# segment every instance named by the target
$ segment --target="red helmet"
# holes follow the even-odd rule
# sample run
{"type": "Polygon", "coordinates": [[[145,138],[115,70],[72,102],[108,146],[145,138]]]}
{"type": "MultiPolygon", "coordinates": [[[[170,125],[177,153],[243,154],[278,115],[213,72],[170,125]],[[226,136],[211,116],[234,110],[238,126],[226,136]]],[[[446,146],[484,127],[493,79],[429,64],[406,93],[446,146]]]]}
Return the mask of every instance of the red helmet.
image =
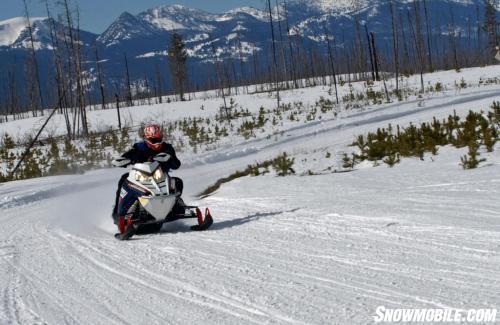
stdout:
{"type": "Polygon", "coordinates": [[[160,125],[155,124],[149,124],[151,125],[146,125],[144,129],[144,139],[148,147],[155,151],[160,151],[162,147],[163,140],[163,136],[160,125]]]}

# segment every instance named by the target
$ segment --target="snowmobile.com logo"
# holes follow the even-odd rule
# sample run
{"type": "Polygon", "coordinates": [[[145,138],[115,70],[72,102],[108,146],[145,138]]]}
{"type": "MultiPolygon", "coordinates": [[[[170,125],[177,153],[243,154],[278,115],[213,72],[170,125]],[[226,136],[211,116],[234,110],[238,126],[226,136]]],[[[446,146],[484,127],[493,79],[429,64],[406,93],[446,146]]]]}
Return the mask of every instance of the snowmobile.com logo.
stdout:
{"type": "Polygon", "coordinates": [[[470,309],[466,310],[460,309],[391,309],[383,306],[378,306],[375,312],[374,321],[377,323],[383,322],[390,323],[423,323],[427,322],[432,323],[492,323],[496,322],[497,309],[470,309]]]}

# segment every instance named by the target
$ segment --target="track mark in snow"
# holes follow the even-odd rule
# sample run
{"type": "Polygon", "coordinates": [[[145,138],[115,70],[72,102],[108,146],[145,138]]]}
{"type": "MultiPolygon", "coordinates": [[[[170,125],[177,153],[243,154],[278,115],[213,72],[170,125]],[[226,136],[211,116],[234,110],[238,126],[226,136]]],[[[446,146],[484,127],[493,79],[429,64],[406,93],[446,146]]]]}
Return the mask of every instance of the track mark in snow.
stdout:
{"type": "MultiPolygon", "coordinates": [[[[79,241],[77,237],[71,236],[71,240],[66,238],[66,239],[80,255],[96,266],[100,270],[108,272],[122,279],[126,279],[143,287],[148,290],[151,290],[160,294],[174,297],[188,302],[197,304],[203,307],[208,307],[231,315],[238,318],[243,318],[258,324],[259,321],[231,309],[212,303],[208,302],[203,298],[207,298],[227,304],[231,307],[235,307],[239,309],[260,316],[264,315],[261,312],[251,309],[235,305],[218,299],[214,299],[209,295],[201,293],[197,290],[190,290],[189,286],[181,282],[177,282],[173,280],[162,277],[145,269],[136,270],[137,266],[127,265],[121,265],[116,261],[116,266],[126,267],[121,270],[98,260],[94,256],[85,253],[81,246],[76,246],[75,241],[79,241]],[[177,292],[180,286],[182,290],[202,296],[198,298],[192,295],[188,296],[171,291],[161,289],[161,281],[156,286],[147,282],[148,278],[144,278],[144,274],[159,277],[166,282],[173,285],[177,292]]],[[[102,252],[85,243],[85,249],[92,250],[96,253],[103,255],[102,252]]],[[[104,255],[104,257],[110,260],[108,255],[104,255]]],[[[81,239],[79,243],[84,243],[81,239]]]]}
{"type": "MultiPolygon", "coordinates": [[[[360,168],[355,173],[302,177],[246,177],[227,184],[199,205],[209,205],[217,217],[211,231],[195,234],[188,232],[187,222],[165,226],[163,234],[139,237],[126,243],[116,241],[95,222],[110,218],[104,214],[107,197],[113,195],[117,172],[109,170],[92,172],[84,176],[67,176],[0,184],[1,231],[0,254],[0,291],[0,324],[35,323],[43,319],[50,324],[124,324],[207,323],[214,324],[249,323],[370,324],[375,306],[382,304],[393,307],[446,307],[469,308],[474,301],[490,306],[500,302],[498,218],[498,154],[487,155],[491,166],[466,173],[458,169],[458,155],[448,156],[444,147],[435,163],[408,160],[394,168],[360,168]],[[70,213],[82,198],[93,204],[76,216],[70,213]],[[76,194],[67,197],[68,187],[69,181],[76,183],[76,194]],[[61,203],[65,209],[52,210],[61,203]]],[[[336,156],[355,135],[389,122],[400,124],[442,116],[452,111],[455,104],[474,102],[456,108],[461,115],[467,107],[486,104],[498,90],[465,95],[427,99],[425,108],[417,108],[417,103],[398,103],[332,119],[296,125],[288,130],[284,138],[251,140],[190,157],[194,167],[179,171],[193,179],[200,188],[205,180],[214,181],[229,171],[244,168],[250,160],[269,159],[293,145],[296,155],[314,157],[325,147],[336,156]]]]}
{"type": "Polygon", "coordinates": [[[194,303],[230,314],[236,317],[244,318],[251,322],[262,323],[262,318],[278,320],[284,322],[294,324],[300,324],[304,323],[295,320],[276,311],[263,306],[254,305],[249,305],[238,299],[202,290],[183,281],[161,275],[161,273],[150,271],[146,268],[141,268],[140,265],[127,265],[119,264],[119,259],[115,260],[116,266],[125,267],[121,271],[109,264],[97,260],[96,255],[91,255],[83,252],[89,250],[109,259],[109,255],[95,248],[94,246],[80,238],[70,235],[67,236],[59,235],[70,243],[77,252],[101,269],[132,281],[150,290],[156,291],[163,295],[165,294],[194,303]],[[173,290],[166,290],[160,289],[167,283],[173,290]],[[247,313],[254,316],[242,314],[242,312],[247,313]],[[144,279],[144,275],[149,276],[144,279]],[[143,279],[138,277],[142,275],[143,279]],[[145,279],[149,279],[148,283],[145,279]]]}
{"type": "Polygon", "coordinates": [[[7,246],[0,246],[0,258],[10,258],[14,257],[19,254],[15,251],[15,246],[13,245],[9,245],[7,246]]]}
{"type": "Polygon", "coordinates": [[[36,312],[26,306],[24,302],[24,296],[20,293],[25,284],[22,279],[22,275],[18,271],[15,265],[19,265],[20,254],[16,250],[15,246],[5,246],[0,247],[0,251],[7,248],[11,252],[0,257],[0,263],[4,258],[4,266],[7,268],[3,275],[4,279],[2,280],[7,282],[5,286],[1,291],[0,295],[2,299],[3,312],[0,308],[0,320],[5,317],[5,324],[31,324],[35,325],[40,324],[46,324],[39,316],[36,312]]]}
{"type": "MultiPolygon", "coordinates": [[[[327,127],[298,135],[290,135],[289,132],[299,129],[306,129],[319,123],[339,121],[336,119],[324,120],[320,122],[315,122],[287,130],[284,134],[288,134],[286,139],[283,139],[277,143],[266,145],[261,149],[266,149],[292,142],[298,140],[305,140],[306,138],[315,137],[321,134],[328,133],[335,131],[352,127],[366,126],[372,124],[380,123],[386,121],[392,121],[400,118],[427,111],[443,108],[449,109],[450,106],[467,103],[489,98],[495,99],[500,97],[500,91],[495,90],[486,92],[480,95],[469,95],[459,99],[440,104],[428,106],[423,108],[412,109],[402,112],[390,113],[372,117],[368,117],[360,121],[347,122],[331,127],[327,127]]],[[[361,116],[377,115],[375,113],[381,110],[386,110],[388,107],[384,107],[360,113],[351,115],[341,120],[351,120],[361,116]]]]}

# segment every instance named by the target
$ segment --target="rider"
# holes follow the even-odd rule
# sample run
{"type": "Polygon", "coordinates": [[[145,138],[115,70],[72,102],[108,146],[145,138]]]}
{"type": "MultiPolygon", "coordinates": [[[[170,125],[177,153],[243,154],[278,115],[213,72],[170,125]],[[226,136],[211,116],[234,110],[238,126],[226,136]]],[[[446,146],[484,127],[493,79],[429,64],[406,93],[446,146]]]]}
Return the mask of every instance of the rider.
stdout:
{"type": "MultiPolygon", "coordinates": [[[[174,149],[172,145],[163,141],[163,134],[160,126],[156,124],[147,124],[144,129],[144,141],[135,143],[131,149],[112,162],[115,167],[126,167],[131,164],[142,163],[152,161],[159,154],[163,154],[160,164],[164,172],[178,169],[181,165],[181,163],[177,157],[174,149]]],[[[113,211],[113,217],[116,218],[117,216],[118,203],[122,187],[129,174],[125,173],[121,178],[118,184],[115,200],[115,205],[113,211]]],[[[182,180],[178,178],[174,178],[177,191],[182,194],[183,186],[182,180]]]]}

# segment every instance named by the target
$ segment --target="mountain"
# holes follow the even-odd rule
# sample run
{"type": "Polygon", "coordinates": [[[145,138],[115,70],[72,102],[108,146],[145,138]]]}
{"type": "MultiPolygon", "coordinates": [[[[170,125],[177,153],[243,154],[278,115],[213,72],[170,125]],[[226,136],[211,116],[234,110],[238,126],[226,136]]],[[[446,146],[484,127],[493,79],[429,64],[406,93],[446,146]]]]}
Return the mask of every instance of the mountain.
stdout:
{"type": "MultiPolygon", "coordinates": [[[[2,21],[0,21],[0,46],[16,48],[23,48],[30,47],[29,41],[30,41],[28,25],[26,18],[22,17],[18,17],[2,21]]],[[[36,49],[45,49],[49,48],[50,40],[50,34],[48,30],[48,18],[44,17],[32,17],[30,21],[31,23],[36,49]]]]}
{"type": "Polygon", "coordinates": [[[128,53],[134,54],[136,58],[148,58],[160,56],[165,56],[165,50],[171,33],[175,31],[183,36],[191,58],[207,61],[212,52],[212,43],[219,49],[219,54],[224,57],[236,58],[237,54],[233,47],[237,38],[245,48],[250,46],[245,40],[251,34],[253,43],[261,42],[263,37],[267,37],[266,31],[268,25],[265,12],[249,7],[238,8],[222,14],[213,14],[200,10],[178,5],[154,7],[153,8],[133,16],[127,13],[121,15],[97,40],[106,48],[116,47],[128,53]],[[137,52],[137,42],[143,42],[144,39],[151,39],[151,44],[139,47],[142,53],[137,52]]]}
{"type": "MultiPolygon", "coordinates": [[[[214,59],[213,47],[216,49],[216,56],[223,59],[244,60],[249,61],[254,53],[262,56],[271,49],[269,19],[269,14],[264,10],[248,7],[237,8],[221,14],[214,14],[180,5],[154,7],[137,15],[123,14],[97,39],[110,55],[126,52],[138,60],[148,60],[165,57],[170,34],[175,31],[183,36],[192,62],[211,63],[214,59]]],[[[286,38],[286,16],[288,19],[291,34],[301,36],[304,47],[314,46],[325,47],[325,26],[328,33],[336,39],[339,47],[349,46],[355,36],[356,20],[367,27],[376,34],[378,39],[384,40],[392,37],[389,0],[370,1],[366,0],[318,0],[314,1],[298,0],[289,0],[286,7],[273,8],[273,13],[276,24],[275,31],[280,42],[286,38]]],[[[476,19],[477,6],[482,13],[483,2],[479,0],[434,0],[425,2],[428,8],[429,19],[432,23],[431,30],[435,40],[446,36],[451,20],[456,25],[456,29],[460,32],[459,38],[464,39],[468,22],[476,19]]],[[[404,18],[406,12],[414,10],[413,0],[401,0],[394,2],[404,18]]]]}
{"type": "MultiPolygon", "coordinates": [[[[11,49],[31,49],[31,39],[29,31],[28,22],[25,17],[18,17],[2,21],[0,21],[0,49],[6,50],[11,49]]],[[[51,28],[55,30],[60,30],[63,28],[60,23],[52,19],[45,17],[31,17],[30,20],[34,43],[35,50],[52,50],[51,28]]],[[[79,34],[83,46],[90,46],[96,38],[95,34],[81,30],[79,34]]],[[[58,36],[60,40],[63,40],[62,36],[58,36]]]]}
{"type": "MultiPolygon", "coordinates": [[[[166,5],[149,9],[136,15],[124,11],[101,35],[96,36],[98,44],[108,48],[112,47],[135,53],[138,49],[130,49],[128,44],[138,40],[148,39],[155,40],[163,38],[162,46],[147,46],[148,49],[165,49],[171,32],[176,31],[184,37],[192,54],[203,53],[205,47],[211,46],[206,40],[212,39],[228,57],[235,53],[228,51],[227,46],[242,38],[254,43],[256,50],[262,50],[269,37],[269,15],[266,11],[250,7],[236,8],[221,14],[216,14],[180,5],[166,5]]],[[[321,42],[318,34],[322,33],[325,25],[331,27],[330,32],[338,37],[342,33],[352,34],[354,18],[374,26],[384,26],[377,32],[390,35],[388,0],[369,1],[365,0],[318,0],[314,1],[298,0],[288,0],[287,11],[291,32],[315,42],[321,42]]],[[[450,12],[454,13],[455,23],[460,27],[464,24],[467,17],[475,18],[476,5],[482,8],[482,0],[433,0],[428,2],[431,20],[438,21],[440,26],[433,26],[444,28],[451,19],[450,12]]],[[[0,22],[0,46],[12,48],[25,48],[30,45],[26,42],[29,37],[25,18],[15,18],[0,22]]],[[[51,48],[48,18],[38,17],[31,19],[35,36],[36,48],[40,50],[51,48]]],[[[274,8],[274,21],[281,21],[282,33],[285,33],[285,7],[274,8]],[[280,10],[280,16],[276,15],[280,10]]],[[[412,9],[413,0],[397,0],[396,5],[403,11],[412,9]]]]}
{"type": "Polygon", "coordinates": [[[97,39],[97,41],[107,46],[111,46],[119,43],[119,42],[137,38],[141,38],[154,36],[158,31],[148,23],[127,12],[125,12],[120,15],[118,19],[109,26],[97,39]]]}
{"type": "MultiPolygon", "coordinates": [[[[220,15],[180,5],[165,5],[146,10],[136,15],[124,11],[100,36],[81,31],[82,52],[93,53],[96,44],[103,62],[102,67],[109,84],[119,84],[123,80],[124,53],[129,58],[132,80],[155,75],[156,65],[162,67],[162,74],[166,74],[168,44],[172,33],[177,32],[183,36],[189,56],[190,80],[197,85],[207,81],[207,74],[214,75],[213,61],[222,58],[228,65],[232,62],[252,62],[266,69],[262,62],[268,62],[271,49],[269,12],[250,7],[235,8],[220,15]]],[[[310,55],[303,50],[312,49],[321,53],[326,51],[325,28],[330,37],[335,37],[335,46],[339,49],[351,48],[357,36],[356,30],[361,30],[362,42],[366,42],[363,25],[375,34],[380,47],[386,49],[392,41],[392,36],[389,0],[318,0],[314,1],[300,0],[287,0],[287,6],[275,7],[273,13],[277,42],[287,47],[287,26],[294,38],[294,50],[305,52],[297,55],[310,55]]],[[[427,0],[427,6],[431,32],[430,41],[435,44],[449,44],[450,25],[453,21],[458,44],[475,44],[477,12],[483,17],[484,5],[482,0],[427,0]]],[[[14,66],[23,74],[19,62],[25,60],[29,46],[29,35],[24,18],[14,18],[0,23],[0,60],[5,63],[0,67],[0,73],[4,73],[14,66]]],[[[50,67],[51,45],[49,19],[40,17],[32,20],[36,48],[41,58],[41,72],[47,79],[52,72],[50,67]]],[[[414,0],[395,0],[395,6],[400,14],[398,18],[407,21],[407,12],[414,10],[414,0]]],[[[95,65],[90,54],[87,66],[89,73],[93,73],[95,65]]],[[[407,30],[406,38],[411,34],[411,30],[407,30]]],[[[170,82],[166,77],[163,83],[170,82]]]]}
{"type": "Polygon", "coordinates": [[[210,32],[216,29],[216,23],[219,15],[211,14],[201,10],[191,8],[180,5],[174,5],[170,6],[162,6],[151,9],[141,13],[136,17],[151,24],[160,30],[169,31],[177,30],[178,31],[186,30],[210,32]]]}

